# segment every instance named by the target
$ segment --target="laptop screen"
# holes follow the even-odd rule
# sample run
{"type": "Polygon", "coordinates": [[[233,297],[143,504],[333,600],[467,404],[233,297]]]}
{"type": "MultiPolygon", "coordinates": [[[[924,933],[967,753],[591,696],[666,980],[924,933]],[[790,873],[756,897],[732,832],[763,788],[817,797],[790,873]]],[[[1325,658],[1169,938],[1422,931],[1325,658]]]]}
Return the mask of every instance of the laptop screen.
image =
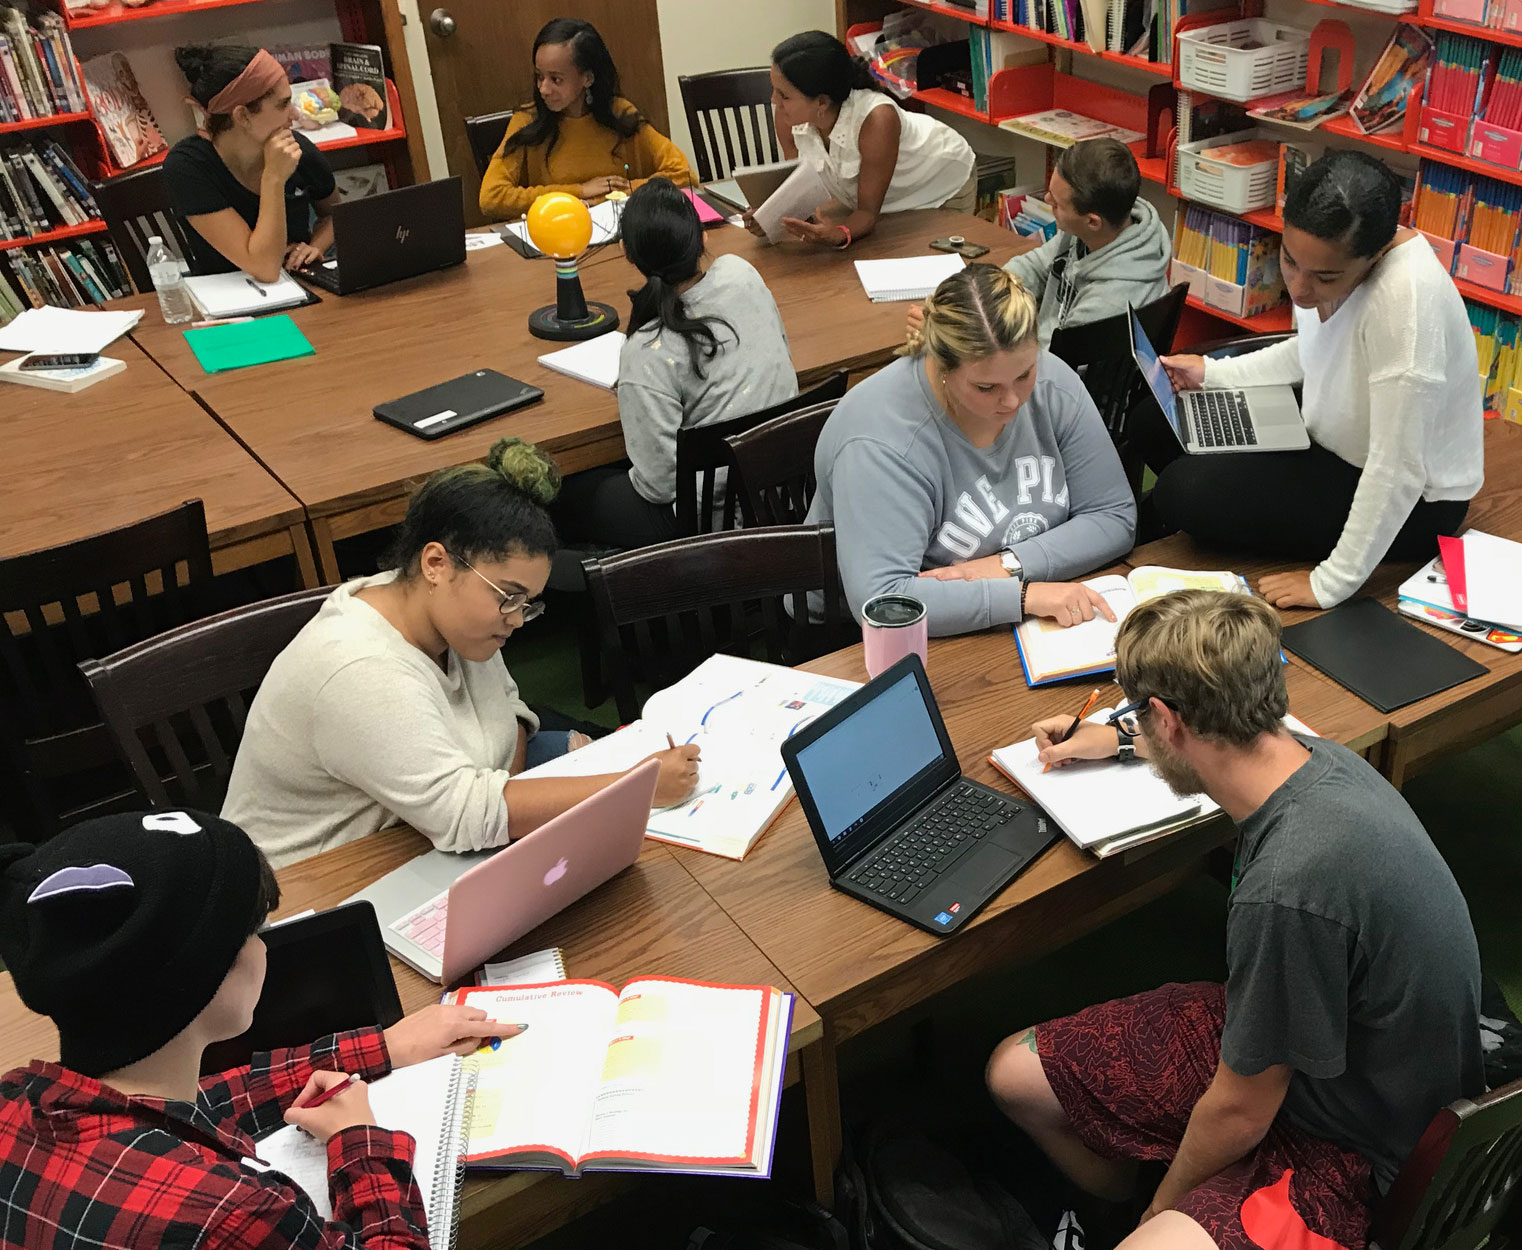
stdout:
{"type": "Polygon", "coordinates": [[[1131,315],[1133,352],[1137,365],[1158,403],[1167,421],[1182,445],[1188,443],[1180,422],[1177,397],[1168,375],[1134,311],[1131,315]]]}
{"type": "Polygon", "coordinates": [[[825,834],[833,846],[863,826],[872,814],[903,794],[946,762],[936,724],[914,671],[910,670],[796,753],[796,767],[802,774],[825,834]]]}

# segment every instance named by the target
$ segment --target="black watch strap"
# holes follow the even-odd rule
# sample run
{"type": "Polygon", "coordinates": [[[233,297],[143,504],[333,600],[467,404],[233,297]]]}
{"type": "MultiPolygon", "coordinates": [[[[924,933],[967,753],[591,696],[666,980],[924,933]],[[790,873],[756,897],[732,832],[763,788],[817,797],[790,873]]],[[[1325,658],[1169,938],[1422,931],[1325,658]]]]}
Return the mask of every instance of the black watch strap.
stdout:
{"type": "Polygon", "coordinates": [[[1118,742],[1116,758],[1124,763],[1129,763],[1137,758],[1134,735],[1129,733],[1117,723],[1115,727],[1117,734],[1118,742]]]}

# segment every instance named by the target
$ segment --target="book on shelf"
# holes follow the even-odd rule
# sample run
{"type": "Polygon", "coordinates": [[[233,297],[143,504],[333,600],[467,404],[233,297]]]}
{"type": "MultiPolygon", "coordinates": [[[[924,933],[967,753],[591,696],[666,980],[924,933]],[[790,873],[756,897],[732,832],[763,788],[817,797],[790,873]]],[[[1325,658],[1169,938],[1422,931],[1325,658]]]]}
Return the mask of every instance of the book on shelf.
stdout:
{"type": "Polygon", "coordinates": [[[792,995],[768,986],[730,986],[653,976],[630,981],[621,990],[598,981],[566,980],[527,986],[461,988],[445,1001],[484,1009],[491,1019],[528,1024],[525,1032],[480,1050],[466,1065],[474,1071],[475,1091],[466,1129],[465,1166],[469,1169],[540,1169],[576,1175],[597,1171],[651,1171],[765,1178],[770,1174],[792,1011],[792,995]]]}
{"type": "Polygon", "coordinates": [[[100,219],[100,211],[88,183],[67,151],[54,139],[43,137],[15,141],[0,148],[0,235],[9,240],[25,239],[65,227],[82,225],[100,219]]]}
{"type": "Polygon", "coordinates": [[[1371,135],[1404,126],[1408,103],[1426,80],[1434,49],[1433,39],[1416,25],[1398,24],[1351,102],[1350,115],[1358,130],[1371,135]]]}
{"type": "Polygon", "coordinates": [[[132,294],[132,287],[114,249],[108,244],[91,239],[75,239],[55,246],[10,250],[3,254],[4,263],[0,270],[10,281],[0,283],[20,308],[51,306],[63,308],[84,308],[132,294]]]}
{"type": "Polygon", "coordinates": [[[128,59],[121,52],[111,52],[91,59],[83,64],[85,80],[98,124],[106,139],[113,160],[121,169],[129,168],[165,150],[167,143],[140,88],[128,59]]]}
{"type": "Polygon", "coordinates": [[[711,657],[678,683],[649,697],[640,719],[589,745],[519,775],[526,777],[593,775],[625,771],[655,752],[668,749],[667,735],[678,744],[697,744],[702,751],[696,791],[678,804],[651,812],[646,831],[650,838],[738,860],[743,858],[793,795],[793,784],[780,755],[781,744],[793,733],[849,695],[858,684],[723,654],[711,657]]]}
{"type": "Polygon", "coordinates": [[[339,97],[339,119],[346,124],[362,129],[385,130],[388,125],[387,91],[382,48],[376,45],[336,42],[331,45],[332,87],[339,97]]]}
{"type": "Polygon", "coordinates": [[[1127,576],[1111,575],[1090,579],[1081,583],[1102,596],[1117,618],[1113,623],[1097,613],[1090,621],[1066,628],[1047,618],[1028,617],[1014,627],[1017,649],[1028,684],[1032,687],[1071,678],[1110,672],[1115,668],[1115,642],[1120,623],[1136,605],[1176,590],[1194,588],[1248,594],[1252,592],[1241,575],[1225,571],[1195,571],[1146,566],[1132,570],[1127,576]]]}
{"type": "Polygon", "coordinates": [[[333,59],[331,45],[276,45],[268,48],[271,54],[286,70],[289,81],[293,83],[321,80],[331,80],[333,59]]]}
{"type": "Polygon", "coordinates": [[[85,96],[67,31],[61,17],[56,13],[34,10],[30,15],[11,5],[0,5],[0,122],[9,123],[85,111],[85,96]]]}
{"type": "Polygon", "coordinates": [[[1060,148],[1067,148],[1080,141],[1101,137],[1109,137],[1128,145],[1144,140],[1146,135],[1113,124],[1081,115],[1065,109],[1052,109],[1000,121],[1000,128],[1060,148]]]}

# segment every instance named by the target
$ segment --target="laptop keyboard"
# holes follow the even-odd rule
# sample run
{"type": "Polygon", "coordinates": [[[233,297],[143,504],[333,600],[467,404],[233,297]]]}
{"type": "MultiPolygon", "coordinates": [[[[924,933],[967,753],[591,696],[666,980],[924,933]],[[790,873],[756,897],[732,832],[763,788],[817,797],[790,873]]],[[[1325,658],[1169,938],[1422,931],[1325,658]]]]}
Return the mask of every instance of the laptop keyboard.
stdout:
{"type": "Polygon", "coordinates": [[[908,904],[991,831],[1008,822],[1024,809],[1012,800],[962,782],[948,792],[938,804],[919,815],[916,823],[903,829],[847,875],[847,879],[894,903],[908,904]]]}
{"type": "Polygon", "coordinates": [[[1253,446],[1257,443],[1256,432],[1248,415],[1246,397],[1241,391],[1203,391],[1192,396],[1190,404],[1196,443],[1205,448],[1253,446]]]}
{"type": "Polygon", "coordinates": [[[448,892],[444,891],[392,924],[391,930],[413,942],[431,955],[442,958],[445,938],[445,922],[448,906],[448,892]]]}

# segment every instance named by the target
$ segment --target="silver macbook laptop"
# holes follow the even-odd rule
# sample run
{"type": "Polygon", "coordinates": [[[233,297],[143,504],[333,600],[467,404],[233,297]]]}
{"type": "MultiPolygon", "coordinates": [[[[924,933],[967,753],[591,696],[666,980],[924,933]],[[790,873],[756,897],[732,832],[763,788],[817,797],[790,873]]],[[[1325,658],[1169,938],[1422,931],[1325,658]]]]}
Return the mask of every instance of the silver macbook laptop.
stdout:
{"type": "Polygon", "coordinates": [[[1129,318],[1133,356],[1167,422],[1188,454],[1208,454],[1224,452],[1303,450],[1311,445],[1291,386],[1285,385],[1243,388],[1238,390],[1216,389],[1177,392],[1134,311],[1129,318]]]}
{"type": "Polygon", "coordinates": [[[450,985],[511,943],[633,863],[641,852],[660,765],[651,759],[548,823],[501,849],[466,856],[435,850],[412,860],[345,901],[367,900],[374,905],[386,949],[430,980],[450,985]]]}

